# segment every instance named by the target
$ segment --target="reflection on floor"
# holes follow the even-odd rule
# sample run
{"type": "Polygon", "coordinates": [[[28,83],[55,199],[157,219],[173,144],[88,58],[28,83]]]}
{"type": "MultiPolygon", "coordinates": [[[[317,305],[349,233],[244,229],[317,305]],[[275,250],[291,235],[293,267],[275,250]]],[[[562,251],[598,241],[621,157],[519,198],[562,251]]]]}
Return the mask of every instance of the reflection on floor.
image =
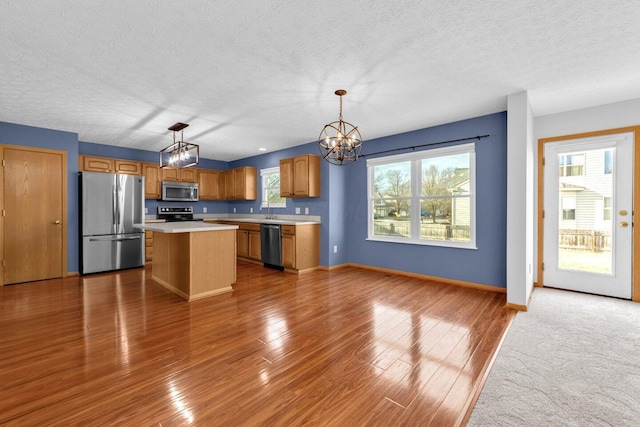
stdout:
{"type": "Polygon", "coordinates": [[[354,268],[315,272],[298,276],[240,262],[234,292],[188,303],[151,281],[149,268],[0,287],[1,354],[2,390],[0,394],[0,422],[29,424],[208,425],[454,425],[461,423],[514,312],[505,308],[505,295],[354,268]]]}

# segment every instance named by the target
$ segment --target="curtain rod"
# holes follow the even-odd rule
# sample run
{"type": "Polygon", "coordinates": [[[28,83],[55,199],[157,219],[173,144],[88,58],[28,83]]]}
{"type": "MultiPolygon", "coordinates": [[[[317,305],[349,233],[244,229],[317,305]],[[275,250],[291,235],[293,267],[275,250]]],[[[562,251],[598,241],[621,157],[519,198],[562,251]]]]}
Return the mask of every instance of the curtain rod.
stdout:
{"type": "Polygon", "coordinates": [[[486,135],[479,135],[474,137],[470,137],[458,139],[443,141],[436,142],[419,145],[392,149],[377,152],[373,153],[363,154],[359,157],[364,157],[392,152],[397,151],[410,149],[414,150],[418,148],[429,146],[445,144],[449,143],[458,142],[477,139],[478,140],[491,136],[488,134],[486,135]]]}

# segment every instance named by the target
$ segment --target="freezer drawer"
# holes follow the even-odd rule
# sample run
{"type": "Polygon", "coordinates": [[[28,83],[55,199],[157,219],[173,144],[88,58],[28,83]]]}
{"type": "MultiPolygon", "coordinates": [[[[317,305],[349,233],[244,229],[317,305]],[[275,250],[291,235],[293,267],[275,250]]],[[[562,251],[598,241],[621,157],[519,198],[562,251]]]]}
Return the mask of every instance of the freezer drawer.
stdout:
{"type": "Polygon", "coordinates": [[[145,242],[144,233],[129,234],[100,236],[83,236],[81,274],[91,273],[138,267],[144,266],[145,247],[144,249],[145,242]]]}

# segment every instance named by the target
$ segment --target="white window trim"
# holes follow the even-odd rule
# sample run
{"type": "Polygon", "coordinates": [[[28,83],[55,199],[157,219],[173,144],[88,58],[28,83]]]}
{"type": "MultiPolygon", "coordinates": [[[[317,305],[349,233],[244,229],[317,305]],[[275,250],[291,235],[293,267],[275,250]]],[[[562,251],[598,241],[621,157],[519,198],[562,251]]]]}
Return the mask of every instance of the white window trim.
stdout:
{"type": "Polygon", "coordinates": [[[476,180],[475,143],[470,143],[415,152],[377,158],[367,159],[367,192],[368,235],[366,240],[383,242],[458,248],[476,250],[476,180]],[[411,200],[411,218],[420,218],[421,166],[422,159],[459,154],[468,153],[470,157],[469,173],[470,189],[470,242],[461,242],[420,239],[418,233],[414,232],[412,236],[402,238],[387,236],[378,236],[373,234],[374,222],[373,202],[375,198],[373,193],[374,167],[378,165],[407,161],[411,161],[411,189],[412,193],[411,200]]]}
{"type": "MultiPolygon", "coordinates": [[[[272,174],[276,173],[280,173],[280,169],[278,165],[278,167],[266,168],[260,170],[261,182],[261,191],[260,208],[267,208],[266,185],[267,177],[272,174]]],[[[286,208],[286,198],[284,198],[284,203],[269,204],[268,208],[286,208]]]]}

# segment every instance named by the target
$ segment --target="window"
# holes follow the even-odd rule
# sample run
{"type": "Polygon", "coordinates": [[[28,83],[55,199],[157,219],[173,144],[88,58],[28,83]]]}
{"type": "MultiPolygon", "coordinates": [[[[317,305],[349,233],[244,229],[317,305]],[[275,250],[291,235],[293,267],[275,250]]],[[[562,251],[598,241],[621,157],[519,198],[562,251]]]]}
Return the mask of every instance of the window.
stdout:
{"type": "Polygon", "coordinates": [[[576,199],[574,195],[569,197],[562,197],[562,220],[575,220],[576,206],[576,199]]]}
{"type": "Polygon", "coordinates": [[[603,200],[603,220],[611,220],[612,218],[612,208],[613,204],[612,203],[612,197],[604,197],[603,200]]]}
{"type": "Polygon", "coordinates": [[[568,176],[580,176],[584,175],[584,170],[585,156],[582,152],[582,154],[558,154],[559,168],[559,177],[568,176]]]}
{"type": "Polygon", "coordinates": [[[613,151],[611,150],[607,150],[605,151],[604,152],[604,174],[612,174],[613,170],[613,151]]]}
{"type": "Polygon", "coordinates": [[[260,171],[262,187],[260,207],[280,208],[286,208],[286,199],[281,197],[280,196],[280,171],[279,167],[273,167],[275,168],[261,169],[260,171]]]}
{"type": "Polygon", "coordinates": [[[470,248],[475,248],[475,144],[466,144],[367,160],[369,205],[368,218],[368,239],[403,243],[470,248]]]}

